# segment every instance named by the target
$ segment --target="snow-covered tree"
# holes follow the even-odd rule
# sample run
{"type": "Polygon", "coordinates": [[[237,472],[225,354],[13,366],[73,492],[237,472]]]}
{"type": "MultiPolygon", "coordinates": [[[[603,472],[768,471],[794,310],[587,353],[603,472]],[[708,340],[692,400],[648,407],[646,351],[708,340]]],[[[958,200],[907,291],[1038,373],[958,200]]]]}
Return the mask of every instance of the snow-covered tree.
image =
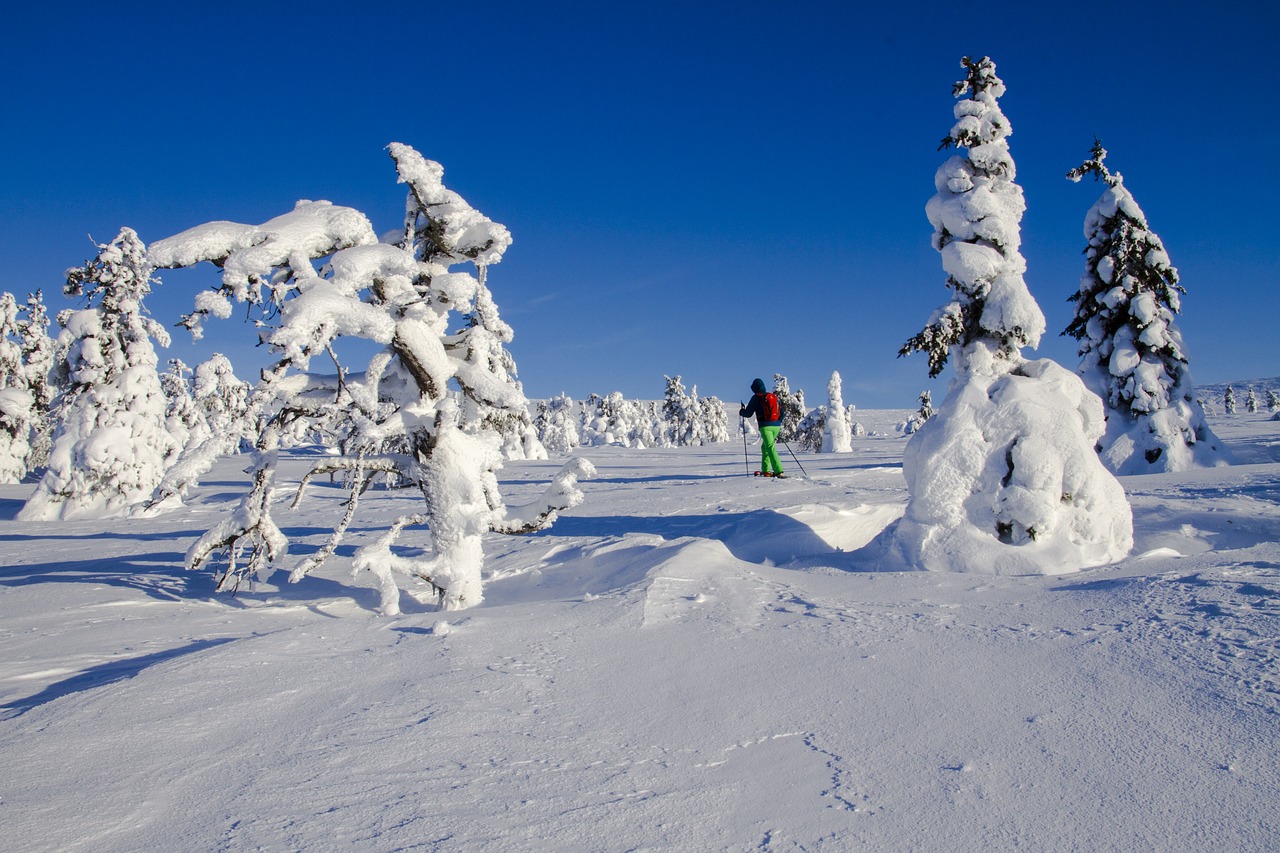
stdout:
{"type": "Polygon", "coordinates": [[[797,426],[795,441],[802,449],[812,453],[821,453],[822,449],[828,417],[828,407],[824,405],[811,410],[802,418],[797,426]]]}
{"type": "Polygon", "coordinates": [[[210,428],[204,413],[197,404],[192,394],[191,369],[180,358],[170,358],[169,369],[160,375],[161,387],[166,399],[166,428],[182,449],[201,442],[208,437],[210,428]]]}
{"type": "Polygon", "coordinates": [[[682,377],[678,375],[674,377],[664,376],[666,387],[664,394],[662,412],[671,443],[675,446],[688,446],[700,444],[700,432],[699,415],[696,397],[687,392],[682,382],[682,377]]]}
{"type": "Polygon", "coordinates": [[[1247,389],[1245,406],[1248,413],[1255,414],[1259,411],[1259,401],[1255,390],[1252,386],[1247,389]]]}
{"type": "Polygon", "coordinates": [[[23,372],[26,388],[30,391],[32,399],[31,422],[32,432],[26,466],[28,471],[45,467],[48,463],[52,442],[51,411],[59,390],[53,379],[56,346],[55,341],[49,336],[50,322],[43,300],[42,291],[38,290],[29,295],[18,322],[18,332],[21,344],[23,372]]]}
{"type": "Polygon", "coordinates": [[[825,453],[847,453],[852,451],[851,438],[852,432],[842,395],[842,380],[838,371],[833,371],[828,384],[828,393],[827,416],[825,420],[821,451],[825,453]]]}
{"type": "Polygon", "coordinates": [[[180,448],[165,427],[166,400],[161,388],[153,339],[165,347],[170,342],[167,331],[147,315],[142,302],[151,289],[154,268],[146,256],[146,249],[133,230],[125,227],[111,243],[100,245],[98,255],[82,267],[68,270],[66,294],[85,298],[91,307],[64,314],[58,348],[65,353],[64,369],[69,383],[63,394],[48,467],[33,494],[17,517],[27,521],[45,521],[78,517],[119,515],[147,498],[180,448]]]}
{"type": "Polygon", "coordinates": [[[579,460],[566,465],[540,499],[522,507],[506,507],[497,487],[503,437],[484,422],[486,413],[528,410],[509,363],[494,347],[510,335],[499,327],[485,280],[486,268],[499,261],[512,240],[506,228],[482,215],[442,183],[443,168],[406,145],[388,146],[401,182],[408,185],[403,231],[381,244],[363,213],[321,201],[301,201],[292,211],[258,226],[215,221],[154,244],[151,255],[160,267],[192,266],[207,260],[222,268],[221,285],[197,298],[195,311],[184,322],[197,333],[208,316],[228,317],[233,301],[249,303],[278,324],[263,337],[280,358],[257,387],[253,398],[261,419],[250,488],[232,516],[202,536],[188,551],[188,567],[199,568],[221,550],[229,556],[219,575],[219,588],[233,589],[246,577],[268,573],[286,552],[288,541],[272,517],[277,455],[282,437],[300,421],[342,426],[344,454],[318,464],[301,483],[295,503],[310,477],[339,470],[352,473],[345,512],[326,544],[292,570],[291,581],[299,581],[335,552],[356,513],[368,476],[388,472],[421,490],[424,509],[398,517],[379,539],[356,550],[353,568],[370,570],[379,579],[384,613],[400,612],[396,572],[427,581],[450,610],[481,602],[484,534],[529,532],[550,526],[561,510],[582,500],[575,481],[592,473],[589,464],[579,460]],[[378,345],[363,372],[348,372],[337,357],[335,341],[346,336],[378,345]],[[422,558],[392,550],[405,528],[426,525],[430,553],[422,558]],[[305,372],[315,357],[330,358],[338,368],[337,382],[315,384],[305,372]],[[451,269],[466,264],[477,273],[451,269]]]}
{"type": "Polygon", "coordinates": [[[717,397],[713,395],[699,398],[698,403],[702,439],[704,443],[711,444],[729,441],[730,437],[726,412],[724,402],[717,397]]]}
{"type": "Polygon", "coordinates": [[[1276,389],[1268,389],[1267,394],[1267,407],[1269,412],[1275,412],[1280,411],[1280,392],[1276,389]]]}
{"type": "Polygon", "coordinates": [[[949,158],[936,175],[937,193],[926,206],[953,298],[933,315],[924,330],[903,347],[902,353],[925,351],[933,376],[952,358],[957,372],[943,405],[913,435],[904,453],[904,474],[911,495],[904,515],[888,536],[886,562],[908,568],[1002,574],[1061,573],[1122,558],[1132,546],[1132,515],[1120,485],[1101,463],[1093,448],[1104,427],[1102,402],[1074,375],[1049,360],[1028,361],[1020,348],[1037,345],[1044,328],[1043,315],[1024,284],[1025,263],[1019,251],[1023,198],[1006,140],[1012,129],[997,103],[1005,88],[989,58],[962,61],[967,77],[954,86],[956,122],[943,144],[968,150],[949,158]]]}
{"type": "Polygon", "coordinates": [[[931,391],[926,389],[921,392],[919,399],[919,407],[916,413],[907,420],[903,426],[903,432],[908,435],[913,434],[927,421],[934,415],[931,391]]]}
{"type": "Polygon", "coordinates": [[[574,401],[563,393],[539,404],[535,424],[538,431],[538,438],[549,452],[561,454],[568,453],[580,445],[580,435],[574,412],[574,401]]]}
{"type": "Polygon", "coordinates": [[[1196,400],[1182,337],[1175,320],[1184,290],[1160,238],[1150,229],[1145,216],[1120,176],[1105,165],[1106,150],[1096,140],[1089,159],[1066,174],[1073,182],[1091,174],[1106,187],[1085,218],[1086,262],[1078,291],[1071,297],[1077,312],[1064,333],[1079,340],[1080,372],[1090,388],[1102,397],[1107,407],[1107,428],[1098,448],[1107,467],[1120,474],[1174,471],[1229,463],[1230,455],[1208,426],[1201,406],[1196,400]]]}
{"type": "Polygon", "coordinates": [[[0,483],[18,483],[27,474],[27,461],[30,451],[34,403],[33,395],[27,385],[19,328],[19,311],[16,299],[10,292],[0,293],[0,483]]]}
{"type": "Polygon", "coordinates": [[[1233,386],[1228,385],[1225,391],[1223,401],[1224,413],[1235,415],[1238,410],[1238,405],[1233,386]]]}
{"type": "Polygon", "coordinates": [[[807,414],[803,390],[799,389],[793,392],[790,388],[788,379],[785,375],[775,373],[773,392],[778,400],[782,421],[777,441],[783,443],[799,441],[800,424],[807,414]]]}

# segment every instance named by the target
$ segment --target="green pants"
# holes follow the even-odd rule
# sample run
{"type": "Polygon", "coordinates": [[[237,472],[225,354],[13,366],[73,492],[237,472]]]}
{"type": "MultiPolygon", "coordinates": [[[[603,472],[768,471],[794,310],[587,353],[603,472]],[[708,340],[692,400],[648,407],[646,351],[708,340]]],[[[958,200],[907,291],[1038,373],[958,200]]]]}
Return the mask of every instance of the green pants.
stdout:
{"type": "Polygon", "coordinates": [[[761,470],[765,473],[782,473],[782,467],[776,449],[776,441],[780,430],[780,426],[765,426],[760,428],[762,455],[761,470]]]}

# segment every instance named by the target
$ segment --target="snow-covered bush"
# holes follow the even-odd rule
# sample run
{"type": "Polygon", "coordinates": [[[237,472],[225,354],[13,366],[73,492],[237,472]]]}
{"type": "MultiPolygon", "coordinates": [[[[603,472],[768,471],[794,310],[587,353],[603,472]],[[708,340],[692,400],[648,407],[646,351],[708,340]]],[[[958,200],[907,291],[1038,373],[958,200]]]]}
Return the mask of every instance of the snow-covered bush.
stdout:
{"type": "Polygon", "coordinates": [[[358,211],[322,201],[301,201],[289,212],[258,226],[213,221],[152,245],[152,256],[159,267],[184,267],[210,260],[222,269],[221,285],[200,295],[185,322],[197,335],[208,317],[229,317],[232,302],[245,302],[279,324],[263,336],[280,358],[254,391],[254,403],[260,422],[250,488],[233,515],[199,538],[187,553],[188,567],[199,568],[220,551],[228,554],[219,576],[219,589],[234,589],[244,578],[269,573],[287,552],[287,539],[273,519],[276,459],[282,438],[301,423],[321,423],[343,432],[342,454],[319,463],[302,481],[295,502],[311,477],[340,470],[352,474],[345,513],[322,548],[293,568],[289,580],[300,580],[335,552],[356,512],[368,478],[381,471],[417,487],[426,500],[423,511],[400,516],[378,540],[355,551],[354,569],[368,569],[379,579],[383,613],[399,613],[398,572],[424,580],[438,591],[442,605],[450,609],[472,606],[482,601],[483,536],[488,532],[525,533],[550,526],[561,510],[582,500],[575,481],[592,473],[588,462],[567,464],[541,498],[523,507],[506,507],[497,488],[504,438],[493,426],[492,414],[527,412],[527,402],[501,349],[511,330],[499,321],[484,276],[511,243],[509,230],[479,213],[442,183],[443,168],[406,145],[389,146],[401,182],[408,185],[403,231],[379,243],[367,218],[358,211]],[[362,372],[348,372],[340,362],[333,343],[344,336],[379,345],[362,372]],[[392,549],[406,527],[426,525],[430,552],[424,557],[407,556],[392,549]],[[306,372],[316,356],[332,359],[339,372],[335,382],[314,382],[306,372]],[[477,274],[450,269],[465,264],[473,265],[477,274]]]}
{"type": "Polygon", "coordinates": [[[802,449],[812,453],[818,453],[822,452],[828,417],[828,407],[824,405],[809,411],[800,421],[796,428],[796,444],[802,449]]]}
{"type": "Polygon", "coordinates": [[[821,453],[847,453],[852,451],[851,439],[852,431],[842,395],[842,380],[838,371],[833,371],[828,384],[828,401],[821,446],[821,453]]]}
{"type": "Polygon", "coordinates": [[[1118,174],[1105,166],[1106,150],[1095,140],[1090,159],[1066,174],[1073,182],[1090,173],[1106,187],[1085,218],[1086,262],[1078,291],[1071,298],[1076,304],[1076,314],[1065,333],[1079,340],[1080,372],[1089,386],[1105,400],[1108,426],[1098,448],[1107,467],[1120,474],[1179,471],[1189,468],[1229,464],[1230,454],[1207,425],[1203,410],[1195,398],[1188,361],[1175,318],[1180,309],[1180,294],[1185,292],[1160,238],[1150,229],[1144,214],[1118,174]]]}
{"type": "Polygon", "coordinates": [[[58,419],[48,466],[35,491],[17,516],[24,521],[36,521],[120,515],[149,496],[180,448],[165,427],[166,402],[157,372],[157,358],[152,339],[167,347],[170,336],[159,323],[147,317],[142,303],[154,280],[144,245],[130,228],[124,228],[112,242],[99,246],[98,257],[68,272],[66,294],[85,297],[91,307],[61,314],[58,352],[66,354],[62,368],[68,383],[58,404],[58,419]]]}
{"type": "Polygon", "coordinates": [[[926,206],[953,298],[933,314],[926,328],[903,347],[901,354],[919,351],[928,354],[932,376],[954,358],[956,374],[943,405],[913,435],[904,453],[904,474],[911,495],[905,513],[888,537],[890,566],[898,562],[905,568],[1002,574],[1061,573],[1118,560],[1132,547],[1132,514],[1119,484],[1100,462],[1093,448],[1104,427],[1102,403],[1076,376],[1048,360],[1027,361],[1020,347],[1037,345],[1044,328],[1043,316],[1023,281],[1025,262],[1020,253],[1020,221],[1025,206],[1006,141],[1011,129],[997,102],[1005,90],[989,58],[973,61],[967,57],[961,62],[968,75],[955,86],[956,122],[945,142],[968,151],[952,157],[937,171],[936,194],[926,206]]]}

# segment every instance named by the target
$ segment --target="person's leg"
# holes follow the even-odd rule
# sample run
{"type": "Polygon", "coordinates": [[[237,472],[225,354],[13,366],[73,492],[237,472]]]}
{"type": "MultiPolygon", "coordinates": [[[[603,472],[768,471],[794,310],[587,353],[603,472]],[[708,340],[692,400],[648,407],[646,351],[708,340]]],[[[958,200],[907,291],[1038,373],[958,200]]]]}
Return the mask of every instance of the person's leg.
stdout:
{"type": "Polygon", "coordinates": [[[762,443],[762,472],[782,474],[782,467],[776,449],[776,442],[780,427],[774,426],[760,428],[762,443]]]}

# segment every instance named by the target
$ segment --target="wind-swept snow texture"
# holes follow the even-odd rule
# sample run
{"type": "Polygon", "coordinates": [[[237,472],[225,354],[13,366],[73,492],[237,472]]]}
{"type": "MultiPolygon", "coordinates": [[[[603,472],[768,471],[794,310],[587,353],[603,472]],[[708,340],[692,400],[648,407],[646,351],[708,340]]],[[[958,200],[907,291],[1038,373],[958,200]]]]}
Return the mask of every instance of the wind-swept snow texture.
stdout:
{"type": "MultiPolygon", "coordinates": [[[[377,616],[380,598],[369,573],[349,578],[350,547],[297,584],[263,583],[234,597],[213,594],[211,577],[181,569],[182,551],[239,492],[244,460],[223,459],[180,508],[159,518],[30,525],[10,520],[29,487],[0,486],[0,788],[4,848],[17,851],[400,850],[1269,850],[1280,835],[1280,764],[1275,760],[1280,684],[1280,425],[1261,414],[1214,421],[1242,465],[1124,479],[1135,511],[1135,557],[1067,578],[882,572],[868,543],[903,510],[907,495],[899,467],[906,440],[891,433],[908,412],[859,412],[874,437],[854,437],[852,453],[805,457],[812,479],[759,480],[743,474],[741,444],[665,450],[593,449],[599,478],[580,484],[588,499],[543,534],[487,538],[485,603],[465,612],[435,612],[425,582],[402,592],[399,617],[377,616]]],[[[323,545],[345,488],[316,483],[295,511],[280,494],[276,514],[300,554],[323,545]]],[[[508,502],[533,501],[558,462],[509,462],[508,502]]],[[[416,501],[392,494],[351,530],[352,546],[367,544],[416,501]]],[[[282,455],[283,476],[309,470],[308,459],[282,455]]]]}

